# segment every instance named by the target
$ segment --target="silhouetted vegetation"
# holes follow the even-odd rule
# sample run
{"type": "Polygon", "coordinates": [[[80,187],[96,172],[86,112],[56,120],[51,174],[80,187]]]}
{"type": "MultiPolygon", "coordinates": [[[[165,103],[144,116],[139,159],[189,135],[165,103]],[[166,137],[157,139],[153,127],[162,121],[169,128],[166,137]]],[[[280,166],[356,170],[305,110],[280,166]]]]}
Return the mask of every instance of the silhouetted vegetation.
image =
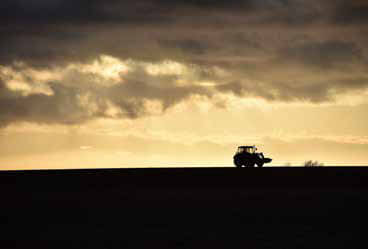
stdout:
{"type": "Polygon", "coordinates": [[[304,162],[304,167],[322,167],[325,165],[322,163],[317,161],[309,160],[304,162]]]}

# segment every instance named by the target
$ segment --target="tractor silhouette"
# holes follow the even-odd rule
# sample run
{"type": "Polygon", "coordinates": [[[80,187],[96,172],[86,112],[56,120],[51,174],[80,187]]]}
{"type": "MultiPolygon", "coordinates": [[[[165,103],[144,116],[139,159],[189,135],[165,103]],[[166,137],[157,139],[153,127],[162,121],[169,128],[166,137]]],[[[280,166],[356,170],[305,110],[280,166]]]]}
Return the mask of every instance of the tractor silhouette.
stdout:
{"type": "Polygon", "coordinates": [[[273,160],[270,158],[265,158],[263,154],[264,153],[256,153],[257,149],[255,146],[239,146],[236,153],[233,158],[234,159],[234,163],[237,168],[246,167],[255,167],[256,164],[258,167],[262,167],[265,163],[269,163],[273,160]]]}

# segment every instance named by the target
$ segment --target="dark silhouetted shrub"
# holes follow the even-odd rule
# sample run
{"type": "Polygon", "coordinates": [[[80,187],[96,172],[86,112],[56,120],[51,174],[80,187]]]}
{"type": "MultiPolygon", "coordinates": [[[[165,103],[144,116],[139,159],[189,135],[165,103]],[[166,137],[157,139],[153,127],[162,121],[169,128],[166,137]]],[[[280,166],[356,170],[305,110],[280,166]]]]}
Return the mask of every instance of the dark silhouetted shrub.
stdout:
{"type": "Polygon", "coordinates": [[[304,167],[322,167],[325,165],[322,163],[317,161],[309,160],[304,162],[304,167]]]}

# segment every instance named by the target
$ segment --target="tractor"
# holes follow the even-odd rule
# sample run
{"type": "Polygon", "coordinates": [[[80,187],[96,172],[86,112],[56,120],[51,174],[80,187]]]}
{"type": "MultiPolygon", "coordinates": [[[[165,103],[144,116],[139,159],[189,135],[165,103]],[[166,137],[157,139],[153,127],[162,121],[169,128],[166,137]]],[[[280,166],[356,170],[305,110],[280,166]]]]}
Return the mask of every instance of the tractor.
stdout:
{"type": "Polygon", "coordinates": [[[233,158],[234,159],[234,163],[237,168],[246,167],[255,167],[256,164],[259,167],[263,167],[264,163],[269,163],[273,160],[270,158],[265,158],[262,152],[260,153],[256,153],[257,149],[255,146],[239,146],[236,153],[233,158]]]}

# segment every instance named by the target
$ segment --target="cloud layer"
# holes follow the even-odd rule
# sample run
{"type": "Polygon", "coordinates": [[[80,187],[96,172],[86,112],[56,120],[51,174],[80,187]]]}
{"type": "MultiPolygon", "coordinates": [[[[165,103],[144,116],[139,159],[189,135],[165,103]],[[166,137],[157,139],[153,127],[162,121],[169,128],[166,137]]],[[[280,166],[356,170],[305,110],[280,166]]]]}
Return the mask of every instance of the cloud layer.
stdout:
{"type": "Polygon", "coordinates": [[[75,64],[65,68],[57,67],[50,70],[39,70],[20,65],[15,69],[11,67],[0,67],[0,107],[0,126],[19,121],[42,123],[78,124],[96,118],[126,118],[133,119],[147,115],[159,114],[174,105],[196,95],[209,98],[213,95],[212,91],[205,87],[186,82],[192,78],[200,77],[198,72],[181,64],[168,61],[162,64],[152,64],[129,61],[124,62],[108,56],[104,56],[90,64],[75,64]],[[182,81],[187,80],[182,83],[178,82],[180,76],[182,81]]]}
{"type": "Polygon", "coordinates": [[[0,69],[0,126],[22,121],[45,123],[79,124],[95,118],[126,118],[133,119],[148,115],[160,114],[171,107],[195,97],[214,103],[218,96],[229,96],[241,99],[256,98],[272,102],[292,102],[331,103],[338,101],[341,95],[363,92],[368,88],[367,19],[368,4],[364,1],[331,0],[327,1],[252,0],[226,1],[221,0],[177,1],[159,0],[129,1],[109,0],[105,1],[37,0],[4,0],[1,6],[0,69]]]}

